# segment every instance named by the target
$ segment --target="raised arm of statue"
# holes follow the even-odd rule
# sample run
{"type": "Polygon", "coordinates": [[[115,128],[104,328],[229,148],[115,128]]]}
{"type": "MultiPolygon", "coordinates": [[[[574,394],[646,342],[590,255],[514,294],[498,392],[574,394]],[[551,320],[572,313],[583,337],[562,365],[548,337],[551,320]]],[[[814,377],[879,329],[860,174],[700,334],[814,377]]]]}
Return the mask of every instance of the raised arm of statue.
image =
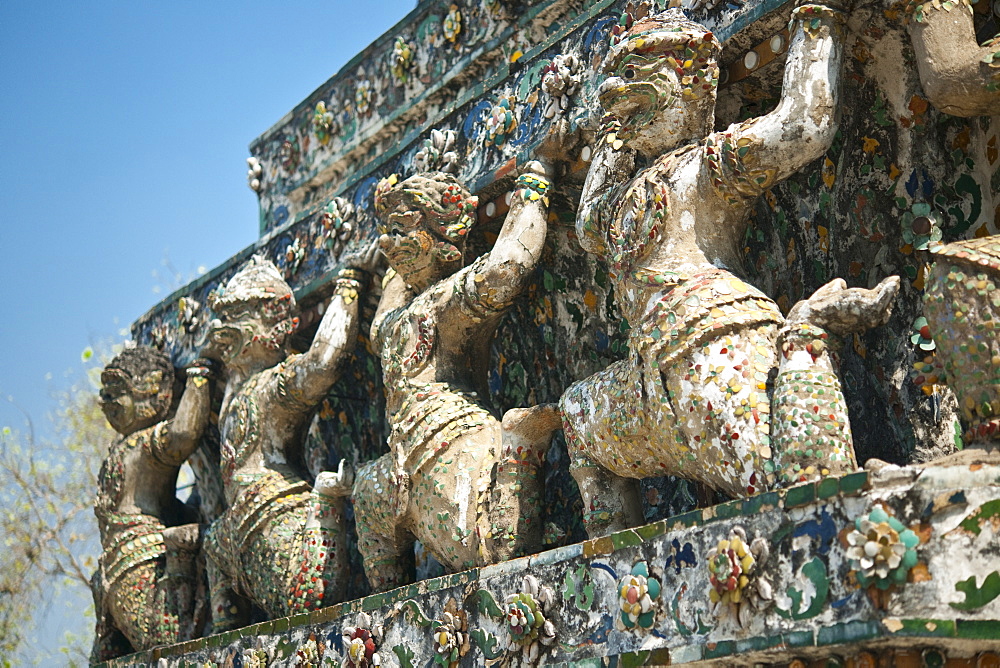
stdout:
{"type": "Polygon", "coordinates": [[[307,405],[317,404],[326,394],[338,375],[340,366],[345,354],[350,351],[356,341],[358,329],[359,295],[366,286],[379,261],[378,244],[372,243],[360,253],[347,260],[348,267],[340,271],[335,281],[334,293],[328,305],[309,349],[301,355],[289,358],[286,365],[288,375],[285,385],[287,393],[307,405]]]}
{"type": "Polygon", "coordinates": [[[826,4],[801,4],[793,12],[790,45],[784,72],[782,96],[776,109],[765,115],[730,128],[732,149],[750,172],[752,192],[744,193],[755,196],[774,183],[790,176],[807,164],[823,155],[832,142],[837,129],[837,112],[841,72],[845,13],[826,4]]]}
{"type": "Polygon", "coordinates": [[[209,378],[214,374],[215,362],[208,359],[200,358],[184,370],[187,376],[184,392],[180,400],[174,417],[169,423],[165,437],[154,443],[154,455],[163,463],[172,466],[181,466],[198,446],[209,417],[211,406],[211,399],[209,378]]]}
{"type": "Polygon", "coordinates": [[[610,130],[606,127],[599,141],[585,181],[576,220],[576,229],[579,242],[584,250],[593,254],[602,254],[606,249],[606,241],[600,230],[600,203],[609,197],[614,187],[630,178],[634,170],[635,151],[625,147],[614,148],[614,140],[608,141],[607,134],[610,130]]]}
{"type": "Polygon", "coordinates": [[[478,301],[495,309],[506,308],[522,291],[526,278],[534,269],[540,258],[547,231],[547,219],[550,185],[541,162],[533,161],[527,164],[523,172],[517,179],[510,208],[493,249],[475,262],[476,269],[469,274],[467,289],[478,301]]]}
{"type": "Polygon", "coordinates": [[[968,117],[1000,114],[1000,34],[981,47],[978,43],[974,29],[972,8],[967,0],[937,5],[930,3],[908,3],[906,10],[913,13],[909,16],[909,29],[921,85],[929,101],[941,111],[955,116],[968,117]]]}

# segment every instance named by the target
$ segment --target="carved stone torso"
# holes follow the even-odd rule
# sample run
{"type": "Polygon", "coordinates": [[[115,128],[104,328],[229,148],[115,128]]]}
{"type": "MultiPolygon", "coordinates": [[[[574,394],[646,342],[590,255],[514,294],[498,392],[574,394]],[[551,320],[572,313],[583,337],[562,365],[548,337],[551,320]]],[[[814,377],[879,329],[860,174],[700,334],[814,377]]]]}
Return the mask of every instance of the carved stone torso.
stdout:
{"type": "Polygon", "coordinates": [[[750,326],[783,320],[776,306],[762,293],[736,277],[743,273],[739,249],[752,201],[773,182],[773,172],[747,165],[754,140],[745,137],[737,139],[733,127],[726,131],[713,133],[697,144],[685,146],[663,156],[632,179],[608,191],[600,199],[585,226],[589,244],[598,246],[606,256],[623,314],[632,327],[635,349],[664,348],[668,357],[675,357],[670,349],[698,339],[710,330],[732,325],[750,326]]]}
{"type": "Polygon", "coordinates": [[[161,443],[169,429],[170,421],[163,421],[151,427],[137,431],[114,442],[97,478],[99,489],[95,506],[104,552],[102,556],[109,586],[116,579],[117,575],[136,563],[158,557],[165,552],[162,540],[164,517],[170,510],[170,504],[174,496],[178,467],[161,460],[161,443]]]}
{"type": "Polygon", "coordinates": [[[478,262],[431,286],[407,305],[388,312],[377,319],[372,328],[373,339],[379,347],[387,396],[387,413],[393,418],[389,444],[398,462],[411,471],[418,470],[458,435],[480,430],[485,422],[495,418],[486,406],[485,365],[489,355],[489,346],[500,312],[476,300],[467,283],[475,280],[478,262]]]}
{"type": "MultiPolygon", "coordinates": [[[[231,507],[251,500],[245,493],[263,478],[273,479],[275,483],[284,479],[288,486],[297,488],[304,484],[296,468],[294,448],[300,447],[308,421],[307,417],[313,406],[294,394],[287,382],[294,374],[294,363],[298,356],[291,356],[282,363],[253,375],[237,390],[220,417],[222,472],[227,501],[231,507]]],[[[254,498],[254,504],[265,503],[268,499],[254,498]]]]}

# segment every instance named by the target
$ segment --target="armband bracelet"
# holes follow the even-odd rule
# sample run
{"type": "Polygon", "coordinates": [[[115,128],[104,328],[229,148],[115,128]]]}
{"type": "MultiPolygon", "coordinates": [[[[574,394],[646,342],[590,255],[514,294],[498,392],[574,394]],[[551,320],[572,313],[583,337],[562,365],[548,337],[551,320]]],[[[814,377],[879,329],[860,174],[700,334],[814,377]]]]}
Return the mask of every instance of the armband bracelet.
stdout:
{"type": "Polygon", "coordinates": [[[515,184],[515,188],[520,191],[523,201],[536,201],[541,200],[543,204],[548,205],[548,198],[547,193],[550,187],[550,183],[547,179],[528,173],[524,173],[518,177],[515,184]]]}
{"type": "Polygon", "coordinates": [[[357,279],[344,276],[340,276],[335,280],[334,287],[334,295],[341,297],[344,303],[349,305],[358,299],[358,294],[362,287],[362,283],[357,279]]]}
{"type": "Polygon", "coordinates": [[[826,4],[801,4],[792,11],[789,27],[790,33],[796,20],[801,21],[804,31],[812,38],[818,37],[822,18],[831,19],[836,25],[841,26],[846,23],[846,11],[836,6],[832,7],[826,4]]]}
{"type": "Polygon", "coordinates": [[[786,323],[778,333],[778,344],[782,351],[786,352],[797,349],[805,349],[815,356],[827,349],[837,352],[842,348],[842,342],[839,338],[831,337],[825,329],[809,322],[786,323]]]}
{"type": "Polygon", "coordinates": [[[222,365],[219,361],[205,357],[199,357],[192,362],[185,370],[188,377],[216,377],[222,365]]]}
{"type": "Polygon", "coordinates": [[[362,282],[367,279],[368,273],[364,270],[354,267],[346,267],[339,270],[338,275],[338,280],[343,279],[353,280],[358,282],[362,282]]]}
{"type": "Polygon", "coordinates": [[[975,0],[945,0],[940,2],[937,0],[907,0],[902,8],[902,12],[907,23],[911,20],[921,23],[925,20],[927,10],[932,9],[941,9],[948,11],[957,8],[961,8],[972,13],[975,0]]]}

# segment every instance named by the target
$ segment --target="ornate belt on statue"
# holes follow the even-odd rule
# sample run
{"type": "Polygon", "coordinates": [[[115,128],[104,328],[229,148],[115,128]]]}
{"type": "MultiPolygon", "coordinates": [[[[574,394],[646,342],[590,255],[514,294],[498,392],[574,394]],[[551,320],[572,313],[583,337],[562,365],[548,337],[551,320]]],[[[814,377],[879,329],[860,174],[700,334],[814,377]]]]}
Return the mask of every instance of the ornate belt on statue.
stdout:
{"type": "Polygon", "coordinates": [[[390,437],[390,444],[396,462],[402,462],[406,471],[417,472],[436,459],[437,455],[449,446],[454,439],[464,434],[480,430],[490,420],[497,419],[480,404],[478,396],[474,393],[460,391],[445,383],[436,382],[423,384],[407,384],[405,391],[407,398],[396,413],[390,437]]]}
{"type": "Polygon", "coordinates": [[[163,537],[164,525],[153,517],[141,514],[109,514],[107,520],[109,524],[120,526],[105,544],[101,558],[106,584],[108,588],[128,571],[138,565],[158,558],[166,552],[163,537]]]}
{"type": "Polygon", "coordinates": [[[290,507],[300,505],[303,501],[298,495],[311,493],[311,485],[294,474],[269,471],[258,475],[239,474],[233,477],[237,482],[247,486],[240,491],[227,513],[227,525],[232,532],[230,537],[237,537],[241,549],[266,521],[275,516],[286,512],[290,507]]]}
{"type": "Polygon", "coordinates": [[[659,364],[670,363],[704,340],[715,336],[717,332],[767,323],[783,323],[784,318],[776,304],[760,291],[727,272],[719,270],[698,273],[681,282],[658,300],[632,324],[632,337],[634,348],[641,353],[652,350],[659,364]]]}

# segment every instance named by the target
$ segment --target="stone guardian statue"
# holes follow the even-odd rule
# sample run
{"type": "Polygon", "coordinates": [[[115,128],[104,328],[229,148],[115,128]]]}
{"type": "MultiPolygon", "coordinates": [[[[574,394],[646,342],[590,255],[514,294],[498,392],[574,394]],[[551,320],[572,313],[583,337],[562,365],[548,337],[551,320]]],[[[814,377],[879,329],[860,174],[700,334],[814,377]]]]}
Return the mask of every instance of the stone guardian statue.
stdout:
{"type": "Polygon", "coordinates": [[[343,498],[351,493],[350,471],[321,472],[310,485],[302,460],[302,447],[313,412],[339,376],[339,363],[356,342],[360,290],[367,284],[367,273],[377,248],[373,245],[355,267],[340,270],[333,293],[309,350],[289,356],[285,341],[298,324],[297,306],[291,289],[271,262],[255,257],[211,298],[210,305],[219,318],[212,322],[209,335],[226,364],[227,380],[220,413],[222,475],[228,509],[210,528],[205,547],[213,567],[209,571],[213,599],[214,631],[218,632],[244,624],[246,620],[230,614],[231,590],[249,598],[273,618],[309,611],[341,601],[344,593],[346,561],[343,498]]]}
{"type": "Polygon", "coordinates": [[[835,335],[861,331],[887,321],[899,278],[888,278],[872,290],[850,289],[838,278],[792,309],[787,321],[771,298],[742,280],[741,243],[753,203],[762,192],[824,154],[836,131],[844,11],[824,4],[803,4],[795,9],[781,101],[773,112],[713,133],[720,44],[705,27],[687,20],[679,9],[633,18],[630,29],[615,32],[598,93],[605,115],[600,142],[586,180],[576,226],[583,248],[607,260],[618,304],[631,329],[628,358],[570,387],[560,401],[573,473],[583,496],[587,529],[592,537],[642,523],[635,479],[670,474],[700,482],[733,496],[747,496],[773,487],[855,470],[856,466],[846,408],[831,356],[835,335]],[[776,367],[778,371],[772,394],[769,376],[776,367]]]}
{"type": "Polygon", "coordinates": [[[493,249],[464,267],[465,238],[476,216],[477,200],[451,175],[435,172],[415,175],[399,183],[394,177],[383,181],[376,190],[375,204],[380,220],[380,244],[395,275],[387,284],[372,329],[372,340],[380,350],[390,427],[390,453],[360,469],[354,491],[359,543],[369,581],[375,590],[387,590],[412,580],[413,544],[416,538],[450,571],[501,561],[541,546],[539,470],[559,419],[553,405],[510,410],[500,420],[488,403],[487,370],[491,338],[501,316],[521,293],[540,258],[546,234],[549,184],[541,164],[533,161],[517,179],[511,207],[493,249]]]}
{"type": "Polygon", "coordinates": [[[95,508],[103,549],[93,581],[97,627],[92,661],[101,661],[134,651],[185,641],[199,636],[208,608],[200,601],[196,560],[200,547],[200,528],[190,510],[175,497],[179,468],[198,446],[210,414],[210,378],[214,363],[203,359],[188,367],[182,395],[175,386],[175,370],[167,355],[148,347],[131,347],[118,354],[102,371],[101,409],[121,438],[112,443],[99,474],[95,508]]]}

